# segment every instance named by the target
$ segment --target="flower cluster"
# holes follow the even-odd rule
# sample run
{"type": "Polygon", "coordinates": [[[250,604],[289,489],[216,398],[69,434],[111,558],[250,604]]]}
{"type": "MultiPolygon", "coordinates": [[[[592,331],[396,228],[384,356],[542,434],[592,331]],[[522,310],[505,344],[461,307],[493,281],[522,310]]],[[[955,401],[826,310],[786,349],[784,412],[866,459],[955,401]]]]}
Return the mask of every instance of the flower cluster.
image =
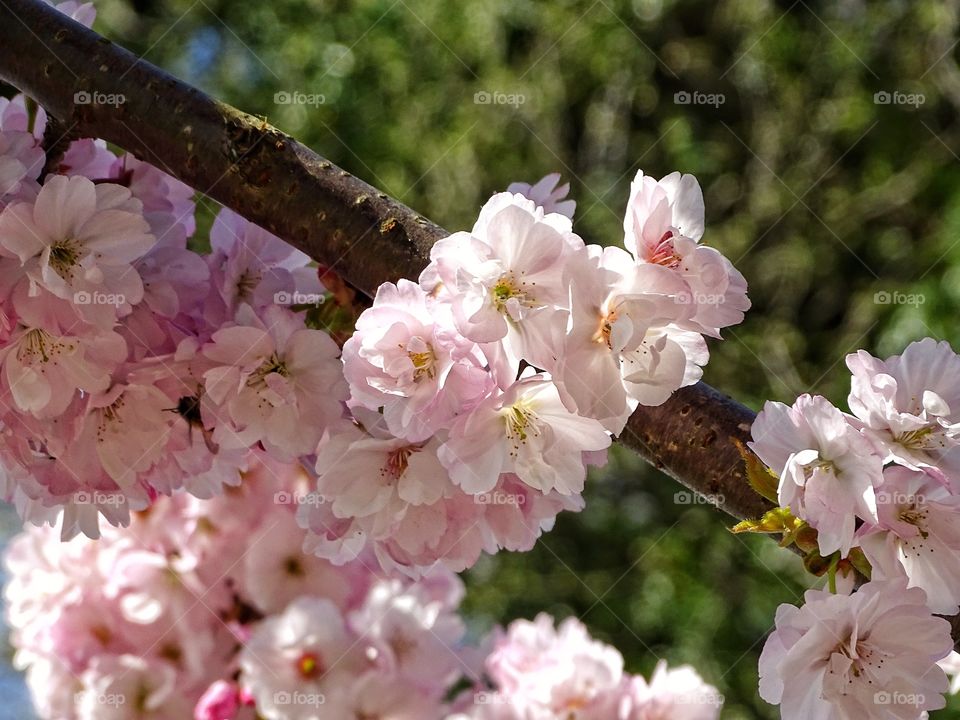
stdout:
{"type": "MultiPolygon", "coordinates": [[[[927,338],[909,345],[902,354],[881,361],[862,350],[846,357],[852,379],[847,414],[822,397],[800,396],[792,407],[768,402],[754,424],[752,449],[779,479],[775,493],[779,505],[816,532],[811,554],[826,560],[832,572],[844,564],[872,578],[853,594],[810,591],[802,608],[782,606],[777,617],[777,630],[767,644],[761,664],[761,695],[771,702],[782,703],[784,718],[832,718],[859,716],[918,718],[923,711],[942,707],[946,680],[935,664],[953,648],[949,624],[930,613],[955,614],[960,608],[960,358],[947,343],[927,338]],[[912,701],[890,701],[892,693],[912,701]]],[[[841,590],[852,591],[854,573],[849,571],[841,590]]]]}
{"type": "Polygon", "coordinates": [[[611,435],[620,434],[637,404],[660,405],[678,388],[697,382],[708,355],[703,335],[718,336],[721,328],[740,321],[748,304],[744,279],[721,254],[698,243],[703,230],[703,199],[695,178],[677,173],[656,181],[639,173],[626,212],[624,249],[587,245],[571,228],[572,202],[564,200],[567,187],[555,188],[559,176],[550,176],[532,186],[515,184],[513,190],[489,198],[471,232],[458,232],[438,242],[418,282],[384,283],[342,350],[353,423],[327,432],[317,453],[318,495],[329,501],[303,508],[299,520],[311,533],[311,550],[338,563],[348,560],[361,548],[371,546],[383,566],[415,574],[439,562],[457,571],[473,564],[481,551],[528,549],[561,509],[579,509],[587,465],[603,463],[611,435]]]}
{"type": "MultiPolygon", "coordinates": [[[[204,499],[238,483],[250,450],[316,468],[316,494],[326,502],[304,506],[299,518],[315,554],[342,564],[369,546],[380,565],[417,575],[439,562],[456,571],[471,566],[482,551],[527,550],[562,510],[579,510],[587,466],[605,463],[606,450],[638,404],[659,405],[679,388],[697,381],[708,356],[704,338],[741,319],[748,304],[744,279],[721,254],[702,245],[704,200],[694,177],[675,173],[658,181],[638,173],[628,204],[623,248],[588,245],[571,229],[574,206],[557,174],[495,195],[484,205],[473,228],[438,241],[419,280],[384,284],[342,349],[320,326],[327,294],[309,257],[225,208],[218,213],[209,234],[209,253],[196,253],[195,191],[154,167],[90,138],[72,141],[62,156],[47,159],[40,146],[47,116],[21,96],[0,102],[0,492],[33,523],[60,523],[65,540],[79,533],[98,537],[101,517],[120,526],[159,497],[182,489],[204,499]]],[[[67,2],[58,9],[89,25],[94,16],[92,5],[67,2]]]]}
{"type": "Polygon", "coordinates": [[[319,717],[344,718],[360,712],[372,714],[394,703],[398,718],[440,717],[442,694],[464,672],[459,648],[464,629],[455,611],[463,589],[454,575],[434,573],[417,585],[375,574],[362,559],[340,568],[301,552],[304,533],[295,523],[295,505],[305,497],[307,478],[299,465],[283,465],[251,455],[242,485],[210,500],[199,500],[183,493],[157,501],[149,510],[137,514],[128,528],[107,528],[97,541],[79,537],[63,544],[51,528],[32,528],[14,540],[5,560],[10,578],[6,593],[16,664],[24,669],[41,718],[150,718],[178,720],[194,716],[203,720],[319,717]]]}
{"type": "Polygon", "coordinates": [[[474,717],[547,718],[564,709],[564,718],[635,720],[673,716],[668,708],[703,703],[704,711],[682,717],[715,719],[720,699],[690,668],[659,669],[650,683],[623,673],[623,660],[615,650],[590,639],[584,627],[571,618],[557,632],[545,615],[532,624],[521,620],[477,646],[465,642],[465,623],[456,612],[464,589],[456,576],[440,568],[417,581],[384,575],[366,555],[341,567],[300,552],[305,532],[295,524],[295,506],[309,501],[307,476],[299,465],[275,463],[262,454],[249,456],[243,484],[207,501],[183,493],[157,501],[126,528],[108,528],[98,541],[80,537],[62,543],[53,528],[31,528],[13,540],[6,558],[8,615],[17,666],[24,669],[39,717],[60,720],[185,720],[339,720],[356,717],[410,720],[474,717]],[[473,690],[456,693],[467,683],[473,690]]]}
{"type": "Polygon", "coordinates": [[[552,617],[541,613],[534,621],[517,620],[496,637],[485,661],[485,669],[494,689],[470,689],[453,704],[459,711],[447,720],[552,720],[559,718],[579,720],[714,720],[718,718],[724,699],[715,688],[705,683],[691,666],[670,669],[661,660],[650,680],[624,672],[622,657],[614,648],[592,639],[579,621],[570,617],[555,628],[552,617]]]}
{"type": "MultiPolygon", "coordinates": [[[[342,422],[348,392],[337,345],[326,332],[306,326],[305,313],[325,301],[325,293],[309,257],[230,211],[220,210],[209,233],[210,252],[202,255],[187,248],[207,241],[196,237],[195,190],[130,155],[115,155],[103,142],[89,138],[73,141],[62,156],[47,161],[40,144],[48,118],[21,95],[0,102],[0,498],[13,502],[25,520],[53,525],[61,514],[64,539],[80,533],[97,538],[102,514],[111,525],[127,524],[131,511],[146,510],[157,497],[183,489],[198,497],[209,497],[239,482],[250,448],[264,450],[276,461],[312,456],[329,424],[342,422]]],[[[57,9],[88,25],[95,15],[92,5],[66,2],[57,9]]]]}

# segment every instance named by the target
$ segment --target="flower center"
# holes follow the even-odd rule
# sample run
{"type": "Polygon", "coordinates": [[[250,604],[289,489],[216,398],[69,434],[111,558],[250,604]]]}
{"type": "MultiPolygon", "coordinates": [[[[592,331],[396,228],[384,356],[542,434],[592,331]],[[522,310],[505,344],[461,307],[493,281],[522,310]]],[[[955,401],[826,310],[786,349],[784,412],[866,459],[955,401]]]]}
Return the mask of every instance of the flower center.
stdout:
{"type": "Polygon", "coordinates": [[[677,253],[672,239],[673,235],[672,231],[668,230],[664,234],[655,247],[652,253],[648,259],[650,263],[672,268],[678,266],[682,259],[677,253]]]}
{"type": "Polygon", "coordinates": [[[298,557],[290,556],[284,562],[284,571],[289,575],[293,577],[301,577],[306,574],[302,563],[298,557]]]}
{"type": "Polygon", "coordinates": [[[111,405],[101,408],[97,412],[98,416],[97,437],[98,442],[104,442],[106,438],[108,426],[122,420],[121,416],[121,412],[125,402],[125,395],[121,394],[111,405]]]}
{"type": "Polygon", "coordinates": [[[944,447],[943,443],[934,432],[935,428],[931,425],[915,430],[905,432],[895,436],[895,441],[904,447],[911,450],[928,450],[938,445],[944,447]]]}
{"type": "Polygon", "coordinates": [[[414,367],[414,381],[417,382],[424,378],[433,379],[436,374],[436,358],[432,346],[428,344],[423,352],[406,351],[414,367]]]}
{"type": "Polygon", "coordinates": [[[49,256],[49,264],[64,280],[68,280],[72,279],[74,267],[78,264],[80,258],[81,246],[75,239],[67,239],[59,241],[51,246],[49,256]]]}
{"type": "Polygon", "coordinates": [[[296,663],[296,667],[301,676],[305,679],[313,679],[323,674],[323,668],[321,660],[318,654],[311,652],[305,652],[299,658],[296,663]]]}
{"type": "Polygon", "coordinates": [[[612,342],[611,338],[613,327],[619,317],[615,308],[600,317],[598,328],[593,338],[594,342],[598,343],[605,343],[608,348],[612,350],[612,342]]]}
{"type": "Polygon", "coordinates": [[[249,297],[261,281],[261,274],[253,270],[248,269],[241,274],[236,283],[237,299],[244,299],[249,297]]]}
{"type": "Polygon", "coordinates": [[[395,656],[398,660],[403,661],[417,645],[416,641],[404,634],[401,630],[398,629],[393,631],[389,638],[389,644],[395,656]]]}
{"type": "Polygon", "coordinates": [[[387,477],[391,480],[396,480],[403,476],[407,469],[409,464],[409,456],[420,448],[416,446],[405,446],[395,449],[389,453],[384,467],[381,471],[381,475],[387,477]]]}
{"type": "Polygon", "coordinates": [[[513,443],[513,449],[509,454],[516,456],[520,446],[525,444],[530,435],[536,437],[541,434],[538,424],[539,417],[527,401],[521,400],[505,409],[504,416],[506,428],[506,437],[513,443]]]}
{"type": "Polygon", "coordinates": [[[44,363],[61,354],[70,354],[75,351],[77,346],[75,342],[64,341],[56,339],[44,330],[40,328],[35,328],[26,332],[21,338],[17,350],[17,361],[25,365],[32,365],[39,361],[44,363]]]}
{"type": "Polygon", "coordinates": [[[286,378],[289,373],[284,363],[275,352],[261,364],[249,377],[246,384],[249,387],[259,387],[265,385],[265,379],[268,374],[276,373],[286,378]]]}
{"type": "Polygon", "coordinates": [[[817,470],[839,476],[839,471],[833,462],[822,458],[819,458],[802,467],[804,480],[810,480],[817,470]]]}
{"type": "Polygon", "coordinates": [[[873,647],[865,640],[853,642],[852,638],[848,638],[848,640],[835,647],[834,652],[844,656],[851,661],[847,676],[843,678],[846,682],[842,694],[847,694],[847,687],[855,680],[865,680],[870,684],[877,684],[877,672],[881,670],[888,654],[873,647]]]}
{"type": "Polygon", "coordinates": [[[491,290],[493,303],[496,309],[502,313],[506,313],[507,303],[513,299],[517,299],[522,306],[531,307],[535,306],[535,301],[526,287],[527,283],[522,280],[518,283],[513,272],[508,272],[500,277],[491,290]]]}
{"type": "Polygon", "coordinates": [[[911,505],[900,508],[897,516],[900,521],[916,527],[920,540],[914,539],[907,543],[914,549],[922,547],[923,541],[928,539],[929,535],[929,531],[927,528],[927,522],[929,514],[929,510],[924,507],[919,507],[915,500],[911,505]]]}

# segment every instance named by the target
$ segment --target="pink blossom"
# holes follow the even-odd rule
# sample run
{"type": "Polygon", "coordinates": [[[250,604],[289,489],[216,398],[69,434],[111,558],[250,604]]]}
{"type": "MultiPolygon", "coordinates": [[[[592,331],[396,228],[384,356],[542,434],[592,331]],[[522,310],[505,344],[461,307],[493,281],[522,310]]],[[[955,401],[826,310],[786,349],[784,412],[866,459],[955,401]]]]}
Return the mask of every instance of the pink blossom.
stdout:
{"type": "Polygon", "coordinates": [[[352,426],[324,438],[320,444],[317,456],[317,488],[323,501],[330,503],[333,514],[342,518],[378,515],[377,525],[388,523],[405,512],[407,506],[434,503],[442,497],[450,486],[450,479],[437,457],[438,442],[414,443],[401,439],[375,437],[352,426]]]}
{"type": "Polygon", "coordinates": [[[567,293],[562,281],[562,270],[572,249],[570,240],[553,218],[566,219],[556,215],[544,215],[531,202],[520,196],[502,194],[493,196],[484,207],[472,232],[458,232],[437,242],[431,250],[431,263],[421,276],[420,283],[428,293],[437,292],[443,300],[450,303],[456,328],[468,339],[480,343],[508,343],[506,365],[513,365],[523,358],[540,367],[551,366],[550,327],[558,307],[566,303],[567,293]]]}
{"type": "Polygon", "coordinates": [[[555,629],[553,618],[541,613],[534,621],[516,620],[495,644],[486,661],[487,670],[499,692],[521,717],[540,719],[566,717],[568,713],[576,713],[575,718],[593,718],[612,717],[596,711],[602,708],[609,708],[608,703],[619,690],[623,676],[623,659],[615,649],[590,638],[584,626],[574,618],[568,618],[555,629]]]}
{"type": "Polygon", "coordinates": [[[954,614],[960,609],[960,496],[954,495],[929,473],[892,465],[884,471],[883,482],[877,492],[879,524],[862,526],[858,534],[859,543],[871,564],[873,579],[907,577],[910,587],[919,587],[925,591],[928,605],[935,613],[954,614]]]}
{"type": "Polygon", "coordinates": [[[6,196],[16,194],[24,184],[29,184],[37,179],[45,161],[44,152],[32,135],[26,132],[8,131],[0,130],[0,209],[12,199],[6,196]]]}
{"type": "Polygon", "coordinates": [[[378,289],[372,308],[362,313],[356,324],[356,331],[343,347],[344,372],[351,388],[351,403],[375,410],[382,407],[385,423],[392,434],[415,442],[424,441],[451,421],[456,414],[470,407],[490,390],[492,384],[483,357],[475,343],[465,339],[456,331],[448,305],[433,301],[417,284],[401,279],[397,284],[385,283],[378,289]]]}
{"type": "Polygon", "coordinates": [[[159,243],[164,244],[168,234],[174,234],[178,225],[186,238],[192,236],[196,228],[194,215],[195,211],[194,190],[153,165],[143,161],[128,153],[117,159],[107,176],[114,179],[119,184],[128,187],[134,197],[141,201],[144,215],[159,243]]]}
{"type": "Polygon", "coordinates": [[[856,429],[845,415],[820,396],[801,395],[791,407],[775,402],[767,402],[752,426],[753,441],[750,445],[763,462],[780,477],[778,492],[779,503],[818,530],[818,543],[821,554],[826,556],[839,550],[844,557],[853,545],[856,517],[874,524],[878,522],[875,490],[881,481],[881,458],[873,453],[873,447],[856,429]]]}
{"type": "Polygon", "coordinates": [[[725,698],[715,688],[705,682],[692,666],[667,667],[666,661],[661,660],[657,665],[649,682],[641,676],[630,677],[620,704],[620,717],[624,720],[717,720],[725,698]]]}
{"type": "MultiPolygon", "coordinates": [[[[292,515],[279,514],[273,523],[266,528],[262,538],[252,545],[242,559],[242,590],[251,603],[264,614],[278,613],[299,596],[313,595],[325,597],[342,609],[347,607],[353,590],[344,571],[317,557],[304,554],[302,548],[305,533],[292,520],[292,515]]],[[[273,501],[285,499],[282,494],[274,496],[273,501]]],[[[296,494],[295,500],[304,497],[296,494]]]]}
{"type": "Polygon", "coordinates": [[[864,433],[874,442],[885,459],[915,469],[930,468],[945,481],[960,483],[960,358],[946,342],[927,339],[909,344],[902,354],[882,361],[862,350],[847,356],[847,365],[852,374],[849,402],[851,410],[864,424],[864,433]]]}
{"type": "Polygon", "coordinates": [[[128,703],[137,707],[138,716],[144,720],[183,720],[191,715],[191,706],[175,683],[176,673],[171,663],[160,660],[146,660],[133,654],[96,658],[82,677],[84,689],[80,691],[77,712],[78,720],[127,720],[132,716],[128,703]]]}
{"type": "Polygon", "coordinates": [[[9,393],[15,407],[39,417],[56,417],[64,412],[78,390],[92,392],[105,392],[110,382],[110,368],[118,364],[127,352],[121,336],[111,332],[95,332],[80,336],[58,335],[48,332],[41,327],[20,327],[14,332],[7,346],[0,350],[0,358],[3,364],[3,378],[4,394],[9,393]]]}
{"type": "Polygon", "coordinates": [[[335,697],[332,703],[339,715],[325,714],[323,718],[374,718],[378,720],[438,720],[443,717],[442,706],[439,700],[412,690],[409,685],[400,678],[372,671],[364,674],[350,684],[333,689],[335,697]]]}
{"type": "Polygon", "coordinates": [[[207,690],[198,702],[194,710],[194,720],[235,720],[239,707],[239,694],[236,686],[223,680],[216,680],[207,690]]]}
{"type": "Polygon", "coordinates": [[[777,610],[775,631],[768,637],[760,659],[760,696],[768,702],[779,705],[783,720],[842,720],[846,718],[885,717],[898,720],[919,719],[924,711],[942,708],[948,681],[936,662],[947,656],[953,647],[949,622],[931,615],[922,589],[907,589],[905,581],[867,582],[852,595],[835,595],[818,589],[805,592],[805,604],[799,608],[784,603],[777,610]]]}
{"type": "Polygon", "coordinates": [[[95,184],[83,177],[52,176],[46,182],[34,202],[20,202],[9,205],[0,215],[0,246],[18,258],[31,285],[31,297],[44,290],[61,299],[71,301],[80,317],[105,329],[112,327],[118,313],[129,312],[130,306],[139,302],[144,294],[141,278],[131,264],[150,249],[156,241],[141,213],[141,205],[125,187],[109,184],[95,184]]]}
{"type": "Polygon", "coordinates": [[[327,599],[304,597],[292,602],[283,613],[264,620],[256,629],[240,654],[241,682],[255,700],[258,712],[267,720],[306,720],[319,717],[342,718],[336,691],[356,673],[369,667],[369,662],[351,637],[336,606],[327,599]]]}
{"type": "Polygon", "coordinates": [[[463,673],[465,667],[458,650],[463,643],[466,629],[462,619],[454,612],[454,608],[430,597],[417,586],[412,587],[400,580],[376,582],[371,588],[363,605],[349,617],[351,626],[371,644],[378,662],[402,678],[409,689],[418,689],[423,694],[440,700],[448,689],[463,673]]]}
{"type": "Polygon", "coordinates": [[[127,487],[136,482],[138,474],[148,471],[161,457],[173,417],[169,411],[171,401],[169,397],[153,385],[139,384],[117,384],[104,393],[97,393],[90,398],[91,421],[96,424],[96,443],[98,456],[107,474],[121,487],[127,487]]]}
{"type": "Polygon", "coordinates": [[[606,449],[611,443],[610,437],[599,422],[573,414],[564,407],[556,388],[545,376],[536,375],[517,382],[502,395],[492,395],[472,411],[457,418],[450,431],[450,436],[439,450],[439,457],[455,483],[468,493],[483,493],[491,491],[502,473],[513,473],[523,482],[544,493],[554,490],[564,495],[581,492],[585,476],[582,453],[606,449]]]}
{"type": "Polygon", "coordinates": [[[569,182],[559,186],[561,177],[559,173],[550,173],[532,185],[520,182],[511,183],[507,189],[508,193],[520,194],[535,202],[546,213],[557,213],[572,219],[576,208],[576,201],[566,198],[569,191],[569,182]]]}
{"type": "Polygon", "coordinates": [[[342,403],[347,397],[347,389],[338,360],[339,349],[329,336],[320,331],[304,328],[298,317],[281,308],[274,306],[266,310],[262,321],[249,312],[241,313],[242,324],[217,330],[202,351],[203,357],[215,366],[204,373],[206,393],[220,409],[214,438],[223,447],[247,447],[259,442],[280,459],[311,453],[316,447],[326,427],[342,416],[342,403]]]}
{"type": "Polygon", "coordinates": [[[654,265],[635,265],[622,249],[587,246],[568,265],[566,278],[570,286],[570,310],[565,334],[557,344],[561,348],[555,373],[557,385],[568,408],[582,415],[599,420],[610,432],[619,433],[637,404],[660,405],[677,389],[697,381],[709,355],[703,340],[697,333],[681,330],[676,323],[688,315],[691,308],[687,286],[662,268],[654,265]]]}
{"type": "Polygon", "coordinates": [[[742,322],[744,313],[751,306],[746,296],[747,285],[743,277],[724,256],[714,249],[698,244],[704,232],[704,203],[699,184],[693,176],[675,172],[657,181],[640,170],[632,183],[630,199],[624,221],[624,246],[639,262],[654,264],[667,268],[688,284],[694,311],[688,321],[689,329],[717,337],[721,328],[742,322]]]}

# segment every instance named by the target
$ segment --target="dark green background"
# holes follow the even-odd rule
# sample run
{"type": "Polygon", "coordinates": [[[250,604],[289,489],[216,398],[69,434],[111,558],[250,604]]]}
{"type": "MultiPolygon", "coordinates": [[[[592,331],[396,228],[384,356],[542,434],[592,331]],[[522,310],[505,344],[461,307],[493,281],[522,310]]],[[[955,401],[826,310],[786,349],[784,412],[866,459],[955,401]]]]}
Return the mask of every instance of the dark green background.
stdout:
{"type": "MultiPolygon", "coordinates": [[[[565,175],[579,204],[576,228],[589,242],[618,243],[629,182],[639,167],[656,176],[678,169],[698,175],[707,204],[706,242],[721,249],[747,277],[754,306],[746,321],[713,345],[706,380],[756,409],[768,398],[790,402],[801,391],[819,392],[842,404],[848,387],[842,356],[860,346],[883,356],[926,334],[959,343],[956,307],[960,298],[960,131],[955,120],[960,101],[956,3],[929,1],[764,2],[757,0],[572,0],[555,2],[439,0],[102,0],[97,30],[202,89],[269,121],[450,229],[468,228],[486,196],[514,180],[533,180],[556,169],[565,175]],[[673,96],[680,91],[724,94],[722,106],[677,105],[673,96]],[[879,91],[924,94],[920,107],[876,104],[873,96],[879,91]],[[273,95],[283,91],[325,96],[319,106],[276,105],[273,95]],[[524,95],[520,106],[474,104],[478,91],[524,95]],[[877,292],[923,295],[920,306],[876,303],[877,292]]],[[[795,559],[767,539],[732,537],[728,519],[708,506],[676,503],[678,485],[619,450],[606,470],[593,476],[584,513],[563,517],[533,552],[485,559],[469,575],[468,611],[480,626],[546,611],[581,616],[595,635],[619,647],[632,670],[649,673],[658,657],[693,664],[728,697],[724,718],[773,718],[778,714],[756,696],[756,660],[778,603],[797,600],[807,583],[795,559]]]]}

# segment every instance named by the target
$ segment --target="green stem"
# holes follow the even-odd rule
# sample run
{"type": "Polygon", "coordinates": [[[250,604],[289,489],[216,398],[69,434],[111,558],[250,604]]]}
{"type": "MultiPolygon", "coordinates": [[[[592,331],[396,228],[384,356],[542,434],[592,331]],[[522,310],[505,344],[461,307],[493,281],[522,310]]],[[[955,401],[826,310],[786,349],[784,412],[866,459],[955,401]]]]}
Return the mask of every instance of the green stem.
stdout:
{"type": "Polygon", "coordinates": [[[831,557],[830,564],[828,568],[828,586],[831,593],[837,594],[836,576],[838,565],[840,558],[839,553],[834,553],[831,557]]]}

